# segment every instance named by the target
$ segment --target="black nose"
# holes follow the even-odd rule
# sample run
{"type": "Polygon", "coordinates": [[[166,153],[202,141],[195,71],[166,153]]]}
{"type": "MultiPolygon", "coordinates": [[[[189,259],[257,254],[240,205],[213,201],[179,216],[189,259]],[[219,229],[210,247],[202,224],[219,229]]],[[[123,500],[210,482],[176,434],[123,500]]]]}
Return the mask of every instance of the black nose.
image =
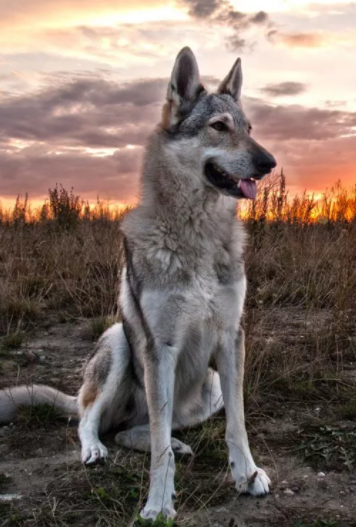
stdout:
{"type": "Polygon", "coordinates": [[[272,155],[265,151],[261,152],[260,152],[255,156],[254,161],[255,167],[258,172],[262,174],[266,174],[270,172],[273,168],[275,168],[277,164],[275,159],[272,155]]]}

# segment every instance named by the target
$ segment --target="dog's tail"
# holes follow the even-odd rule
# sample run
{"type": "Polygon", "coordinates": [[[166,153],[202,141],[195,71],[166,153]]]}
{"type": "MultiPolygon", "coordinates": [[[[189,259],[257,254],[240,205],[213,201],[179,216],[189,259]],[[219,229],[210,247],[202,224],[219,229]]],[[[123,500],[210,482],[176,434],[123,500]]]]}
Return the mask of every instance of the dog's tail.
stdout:
{"type": "Polygon", "coordinates": [[[78,417],[77,397],[67,395],[56,389],[43,385],[32,385],[26,386],[21,386],[0,390],[0,424],[6,424],[11,422],[16,416],[16,411],[20,406],[49,405],[57,409],[63,417],[78,417]]]}

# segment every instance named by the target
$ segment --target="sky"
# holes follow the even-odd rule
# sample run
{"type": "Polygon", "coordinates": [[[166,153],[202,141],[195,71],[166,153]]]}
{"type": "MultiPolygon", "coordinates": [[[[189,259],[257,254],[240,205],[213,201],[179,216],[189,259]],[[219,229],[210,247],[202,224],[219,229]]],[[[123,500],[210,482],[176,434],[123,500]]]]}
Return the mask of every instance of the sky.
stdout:
{"type": "Polygon", "coordinates": [[[33,202],[42,200],[57,183],[91,201],[97,197],[117,203],[133,203],[137,200],[140,169],[147,137],[159,121],[167,85],[176,55],[183,46],[190,45],[197,58],[203,83],[211,89],[227,74],[237,57],[241,56],[244,73],[243,102],[245,111],[252,123],[254,137],[276,156],[279,171],[283,166],[290,191],[320,192],[340,179],[346,185],[356,184],[356,76],[355,69],[356,21],[356,3],[333,0],[237,0],[59,0],[52,2],[45,0],[0,0],[0,201],[5,204],[26,193],[33,202]]]}

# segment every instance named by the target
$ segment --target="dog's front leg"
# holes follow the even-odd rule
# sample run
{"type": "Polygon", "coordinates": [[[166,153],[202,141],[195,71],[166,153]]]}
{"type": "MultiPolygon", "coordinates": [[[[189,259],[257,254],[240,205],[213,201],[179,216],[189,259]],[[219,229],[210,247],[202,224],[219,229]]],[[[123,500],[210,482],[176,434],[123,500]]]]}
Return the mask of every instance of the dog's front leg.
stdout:
{"type": "Polygon", "coordinates": [[[228,445],[231,470],[239,492],[248,492],[253,495],[263,495],[269,492],[270,481],[267,475],[263,470],[258,468],[254,462],[250,449],[245,425],[243,391],[244,361],[245,356],[244,333],[241,327],[235,336],[228,333],[224,336],[224,340],[217,353],[217,363],[221,384],[227,420],[226,431],[226,441],[228,445]]]}
{"type": "Polygon", "coordinates": [[[176,514],[173,506],[174,490],[174,475],[175,471],[174,456],[171,446],[171,434],[174,388],[176,357],[176,349],[167,345],[157,345],[154,350],[149,350],[145,362],[145,384],[150,422],[151,444],[151,463],[149,496],[146,505],[141,513],[142,518],[154,520],[161,512],[165,518],[173,518],[176,514]]]}

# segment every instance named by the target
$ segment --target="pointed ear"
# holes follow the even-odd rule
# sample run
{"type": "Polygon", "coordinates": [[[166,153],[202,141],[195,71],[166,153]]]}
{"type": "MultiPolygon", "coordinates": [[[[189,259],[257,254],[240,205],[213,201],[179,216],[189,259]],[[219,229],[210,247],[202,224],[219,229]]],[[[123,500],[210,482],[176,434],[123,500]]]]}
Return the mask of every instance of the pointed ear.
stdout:
{"type": "Polygon", "coordinates": [[[182,116],[187,113],[203,89],[204,89],[200,82],[199,70],[197,62],[193,53],[189,47],[186,47],[181,50],[176,59],[167,91],[167,101],[163,110],[163,127],[167,129],[174,124],[177,123],[182,116]]]}
{"type": "Polygon", "coordinates": [[[243,81],[242,73],[241,60],[242,59],[238,58],[229,73],[220,85],[218,89],[218,93],[231,95],[235,101],[239,100],[241,95],[242,79],[243,81]]]}

